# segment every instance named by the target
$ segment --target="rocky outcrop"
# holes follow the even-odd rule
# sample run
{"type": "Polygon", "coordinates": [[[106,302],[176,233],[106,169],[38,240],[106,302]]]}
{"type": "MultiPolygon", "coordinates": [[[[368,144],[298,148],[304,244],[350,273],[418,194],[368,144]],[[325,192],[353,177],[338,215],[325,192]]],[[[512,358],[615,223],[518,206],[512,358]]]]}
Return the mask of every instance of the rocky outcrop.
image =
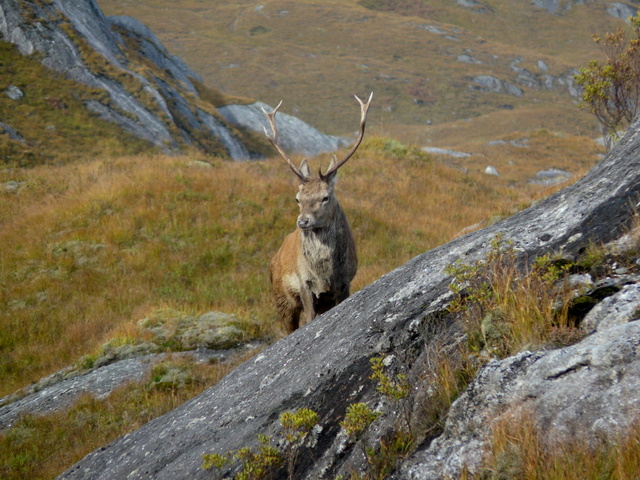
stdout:
{"type": "Polygon", "coordinates": [[[83,395],[91,395],[97,399],[104,399],[117,388],[133,382],[142,382],[148,379],[150,373],[155,365],[168,358],[190,357],[194,361],[203,363],[216,362],[224,362],[237,352],[236,350],[213,350],[201,349],[173,354],[164,353],[140,355],[115,361],[94,369],[84,370],[71,367],[43,379],[37,383],[8,397],[0,399],[0,432],[9,428],[25,414],[42,415],[61,411],[70,407],[83,395]]]}
{"type": "MultiPolygon", "coordinates": [[[[277,117],[279,140],[283,148],[288,151],[293,151],[312,158],[322,153],[331,152],[350,143],[347,139],[324,134],[295,117],[284,113],[279,113],[277,117]]],[[[240,126],[256,132],[263,133],[264,128],[270,129],[262,108],[270,113],[274,108],[259,101],[250,105],[229,105],[218,108],[219,113],[231,124],[240,126]]]]}
{"type": "MultiPolygon", "coordinates": [[[[60,477],[66,479],[154,478],[158,479],[211,478],[212,473],[201,469],[204,453],[222,453],[257,444],[257,434],[271,435],[277,441],[280,429],[278,418],[281,412],[305,407],[318,411],[320,428],[312,454],[300,456],[295,466],[295,478],[333,478],[364,472],[369,465],[361,448],[348,440],[340,424],[349,405],[364,401],[382,414],[368,430],[365,440],[385,438],[405,416],[417,414],[432,401],[433,351],[443,351],[455,358],[455,344],[463,339],[461,328],[445,309],[453,297],[448,288],[451,278],[445,268],[458,260],[468,264],[485,258],[497,234],[512,242],[517,256],[523,263],[545,253],[562,251],[565,256],[576,255],[592,241],[607,242],[622,236],[632,217],[632,203],[640,193],[640,123],[635,124],[620,143],[583,179],[517,215],[418,256],[237,368],[217,385],[177,409],[86,457],[60,477]],[[412,388],[402,407],[384,400],[371,379],[370,358],[384,355],[390,374],[405,373],[412,388]]],[[[473,458],[468,452],[486,443],[482,428],[475,437],[464,429],[488,422],[524,402],[541,415],[537,421],[558,427],[549,433],[560,438],[574,430],[588,434],[628,425],[638,392],[640,329],[638,321],[597,332],[576,345],[558,350],[525,353],[486,365],[449,414],[444,433],[435,442],[428,438],[418,447],[410,462],[398,468],[396,478],[440,478],[467,463],[470,468],[477,468],[479,447],[473,458]],[[578,416],[579,410],[593,414],[589,419],[578,416]],[[608,395],[612,400],[605,405],[598,401],[608,395]]],[[[232,475],[237,464],[218,472],[223,477],[232,475]]]]}
{"type": "Polygon", "coordinates": [[[524,95],[524,92],[518,87],[511,82],[506,80],[504,81],[497,78],[491,75],[479,75],[469,79],[470,83],[469,88],[474,90],[511,95],[516,97],[520,97],[524,95]]]}
{"type": "Polygon", "coordinates": [[[533,0],[533,4],[539,8],[543,9],[549,13],[556,15],[559,15],[565,13],[571,9],[575,5],[585,4],[585,0],[571,0],[567,1],[557,0],[533,0]]]}
{"type": "Polygon", "coordinates": [[[638,8],[631,5],[624,3],[616,2],[612,2],[607,5],[606,10],[608,14],[615,18],[619,18],[626,21],[629,17],[635,17],[638,13],[638,8]]]}
{"type": "Polygon", "coordinates": [[[236,159],[248,159],[251,154],[212,106],[198,98],[198,93],[193,81],[201,79],[179,59],[170,54],[150,30],[138,21],[129,17],[105,17],[94,0],[78,1],[56,0],[49,2],[6,0],[0,6],[0,32],[2,39],[15,44],[23,55],[40,54],[44,65],[74,80],[107,93],[108,99],[86,100],[87,109],[104,119],[117,124],[137,137],[144,139],[168,152],[190,145],[211,153],[216,153],[236,159]]]}
{"type": "MultiPolygon", "coordinates": [[[[501,80],[492,75],[479,75],[468,78],[469,82],[468,88],[473,90],[510,95],[516,97],[522,97],[525,93],[518,85],[531,89],[552,91],[556,90],[565,91],[570,95],[577,98],[581,95],[581,90],[575,81],[574,77],[578,70],[572,69],[557,76],[551,75],[542,67],[539,72],[534,73],[518,65],[522,59],[516,59],[510,63],[511,70],[515,72],[515,76],[512,81],[508,80],[501,80]]],[[[543,61],[541,65],[545,65],[543,61]]]]}
{"type": "Polygon", "coordinates": [[[24,140],[21,135],[17,132],[10,126],[2,122],[0,122],[0,135],[6,135],[12,140],[18,141],[24,144],[24,140]]]}
{"type": "MultiPolygon", "coordinates": [[[[115,338],[104,344],[96,354],[83,357],[74,365],[57,372],[0,400],[0,431],[10,428],[23,414],[43,415],[69,408],[82,395],[89,394],[99,399],[106,397],[116,388],[132,382],[141,382],[145,380],[154,365],[170,356],[188,357],[197,362],[222,362],[227,360],[240,349],[255,348],[252,344],[241,345],[241,340],[247,335],[238,327],[239,323],[236,316],[214,311],[195,316],[171,309],[157,309],[137,322],[147,341],[138,341],[128,338],[115,338]]],[[[85,263],[90,261],[83,253],[88,249],[100,249],[101,245],[87,245],[79,243],[65,243],[55,248],[72,254],[76,263],[85,263]]]]}
{"type": "MultiPolygon", "coordinates": [[[[532,416],[539,430],[543,435],[542,442],[551,447],[578,439],[591,442],[594,447],[602,441],[614,442],[630,428],[639,417],[640,389],[640,320],[605,329],[572,346],[551,351],[525,352],[501,361],[494,361],[483,367],[467,390],[453,405],[449,413],[443,434],[432,442],[430,446],[413,455],[393,477],[397,479],[423,480],[458,478],[465,467],[470,474],[480,471],[485,457],[491,446],[491,428],[505,418],[517,419],[532,416]]],[[[618,322],[617,314],[610,311],[604,322],[618,322]]]]}

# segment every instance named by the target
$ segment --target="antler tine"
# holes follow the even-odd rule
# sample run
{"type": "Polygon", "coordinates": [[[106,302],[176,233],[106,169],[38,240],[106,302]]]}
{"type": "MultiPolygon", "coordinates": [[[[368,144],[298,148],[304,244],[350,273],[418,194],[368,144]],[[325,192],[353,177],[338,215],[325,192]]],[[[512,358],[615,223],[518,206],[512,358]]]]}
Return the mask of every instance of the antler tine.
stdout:
{"type": "Polygon", "coordinates": [[[325,179],[334,173],[343,165],[348,161],[358,148],[364,137],[365,127],[368,110],[374,93],[372,91],[366,103],[361,100],[357,95],[353,95],[359,103],[361,108],[361,112],[360,129],[358,138],[349,152],[345,157],[345,158],[335,165],[324,174],[320,174],[321,178],[325,179]]]}
{"type": "Polygon", "coordinates": [[[266,116],[272,129],[273,136],[269,135],[266,127],[263,127],[265,135],[280,154],[286,161],[289,166],[296,176],[298,176],[301,181],[306,181],[307,179],[305,175],[298,169],[283,149],[278,143],[278,134],[276,124],[275,116],[283,102],[282,99],[270,114],[262,106],[261,109],[266,116]]]}

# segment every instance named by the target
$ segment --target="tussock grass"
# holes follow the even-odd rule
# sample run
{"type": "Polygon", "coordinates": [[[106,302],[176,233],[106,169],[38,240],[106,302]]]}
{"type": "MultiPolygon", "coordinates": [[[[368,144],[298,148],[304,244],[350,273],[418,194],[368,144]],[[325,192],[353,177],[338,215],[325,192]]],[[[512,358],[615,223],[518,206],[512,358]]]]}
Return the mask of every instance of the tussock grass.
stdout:
{"type": "MultiPolygon", "coordinates": [[[[136,322],[152,310],[167,307],[194,314],[214,310],[237,314],[240,319],[255,326],[253,336],[279,336],[267,275],[268,262],[286,234],[296,228],[295,181],[281,159],[248,163],[216,162],[205,168],[187,158],[138,156],[115,159],[97,159],[89,163],[0,171],[0,180],[22,182],[17,194],[3,192],[0,204],[0,242],[4,245],[0,257],[0,350],[0,373],[4,379],[0,394],[9,393],[98,349],[100,344],[114,337],[136,333],[136,322]]],[[[541,191],[532,185],[517,189],[495,188],[486,177],[463,174],[430,159],[421,152],[388,139],[371,138],[341,171],[337,193],[350,221],[359,248],[360,270],[353,284],[354,292],[417,254],[450,240],[463,228],[496,214],[507,214],[526,205],[541,191]]],[[[327,165],[325,157],[312,163],[327,165]]]]}
{"type": "Polygon", "coordinates": [[[521,412],[520,414],[508,415],[498,421],[493,428],[493,436],[491,456],[485,468],[478,477],[487,480],[509,479],[518,480],[572,480],[577,478],[591,480],[607,478],[619,480],[636,480],[640,469],[640,424],[636,421],[629,430],[616,439],[599,441],[597,445],[590,445],[585,441],[578,438],[560,443],[546,441],[544,433],[535,423],[533,415],[521,412]]]}
{"type": "Polygon", "coordinates": [[[459,314],[468,335],[470,353],[503,358],[523,350],[557,346],[579,340],[584,335],[569,317],[570,290],[560,287],[558,283],[566,271],[556,266],[549,256],[537,258],[532,266],[523,265],[517,260],[516,253],[511,245],[499,237],[493,240],[492,249],[485,260],[472,265],[455,264],[448,268],[455,279],[450,288],[460,295],[450,306],[450,310],[459,314]]]}

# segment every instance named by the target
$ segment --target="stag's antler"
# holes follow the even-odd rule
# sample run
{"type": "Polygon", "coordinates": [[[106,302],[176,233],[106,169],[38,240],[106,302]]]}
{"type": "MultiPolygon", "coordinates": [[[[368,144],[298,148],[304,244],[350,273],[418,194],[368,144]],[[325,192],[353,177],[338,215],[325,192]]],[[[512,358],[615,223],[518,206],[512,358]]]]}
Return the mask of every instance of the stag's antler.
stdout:
{"type": "Polygon", "coordinates": [[[261,108],[264,114],[266,115],[272,130],[273,136],[270,137],[265,126],[264,129],[265,134],[271,143],[285,160],[294,173],[302,182],[306,182],[308,179],[292,161],[288,156],[284,150],[278,143],[278,136],[275,118],[275,116],[283,102],[282,99],[271,113],[268,113],[262,106],[261,108]]]}
{"type": "MultiPolygon", "coordinates": [[[[336,158],[334,155],[334,166],[325,173],[319,172],[321,180],[326,180],[336,172],[342,165],[348,161],[358,148],[364,137],[365,127],[368,110],[374,93],[372,91],[366,103],[361,100],[357,95],[353,95],[359,103],[361,108],[361,115],[359,136],[348,154],[341,161],[336,163],[336,158]]],[[[264,130],[265,134],[271,143],[285,160],[291,169],[302,182],[308,182],[308,177],[302,173],[300,169],[293,163],[284,150],[278,143],[278,136],[275,116],[277,112],[282,104],[282,99],[270,114],[261,106],[262,111],[266,115],[272,130],[272,136],[269,135],[265,126],[264,130]]]]}
{"type": "Polygon", "coordinates": [[[364,103],[356,94],[354,96],[361,106],[361,112],[360,129],[358,138],[350,151],[343,160],[336,164],[325,173],[323,174],[320,172],[321,179],[325,180],[332,175],[343,165],[348,161],[358,148],[363,139],[364,136],[367,114],[373,95],[373,91],[371,93],[366,103],[364,103]]]}

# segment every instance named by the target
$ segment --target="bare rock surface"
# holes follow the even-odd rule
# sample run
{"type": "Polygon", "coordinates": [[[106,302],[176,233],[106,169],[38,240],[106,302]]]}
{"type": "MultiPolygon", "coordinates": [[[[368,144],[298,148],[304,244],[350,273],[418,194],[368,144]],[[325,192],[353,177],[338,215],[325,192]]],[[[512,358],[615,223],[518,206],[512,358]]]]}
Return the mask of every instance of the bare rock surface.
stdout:
{"type": "MultiPolygon", "coordinates": [[[[306,156],[313,157],[323,153],[335,151],[350,142],[346,139],[324,134],[294,116],[283,113],[278,113],[277,118],[279,141],[285,150],[299,153],[306,156]]],[[[271,130],[262,109],[263,108],[270,113],[274,108],[260,101],[249,105],[230,105],[219,107],[218,111],[230,124],[242,126],[256,132],[262,133],[264,128],[271,130]]]]}
{"type": "Polygon", "coordinates": [[[587,332],[599,331],[640,318],[640,283],[633,283],[626,286],[619,292],[612,296],[606,298],[596,305],[586,316],[581,325],[587,332]]]}
{"type": "MultiPolygon", "coordinates": [[[[394,476],[395,479],[437,479],[458,478],[465,466],[470,473],[478,473],[490,444],[490,427],[506,416],[532,415],[547,444],[553,445],[580,438],[595,443],[604,439],[616,441],[618,434],[624,434],[638,416],[640,401],[640,322],[634,322],[605,329],[570,347],[542,352],[524,352],[501,361],[494,361],[482,368],[468,389],[454,404],[450,410],[444,432],[427,448],[413,455],[394,476]]],[[[610,312],[609,318],[616,318],[616,312],[610,312]]]]}

